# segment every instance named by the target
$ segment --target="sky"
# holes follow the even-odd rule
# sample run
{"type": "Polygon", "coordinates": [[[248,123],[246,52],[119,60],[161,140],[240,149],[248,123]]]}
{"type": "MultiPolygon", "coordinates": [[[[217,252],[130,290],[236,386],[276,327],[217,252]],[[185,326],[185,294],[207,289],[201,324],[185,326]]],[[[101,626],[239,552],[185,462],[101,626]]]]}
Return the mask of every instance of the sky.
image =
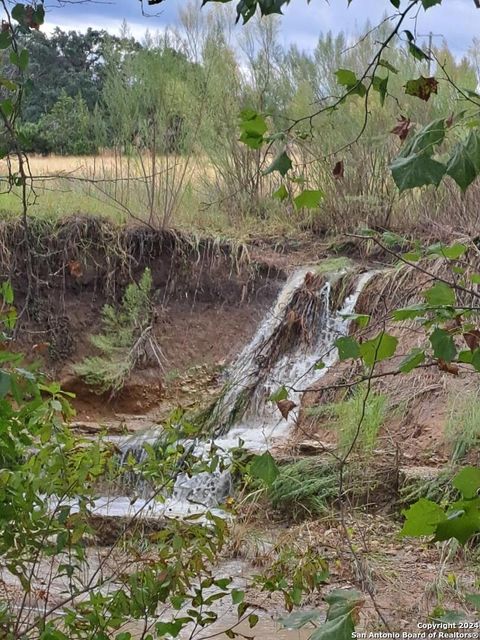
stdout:
{"type": "MultiPolygon", "coordinates": [[[[159,5],[144,8],[151,16],[143,17],[140,0],[97,0],[89,3],[60,0],[47,0],[47,30],[57,25],[64,29],[86,30],[88,26],[105,29],[112,33],[118,33],[123,20],[127,21],[132,34],[140,40],[147,29],[153,32],[176,25],[178,8],[192,2],[200,8],[201,0],[165,0],[159,5]]],[[[301,49],[309,50],[314,47],[319,33],[331,30],[335,33],[342,30],[352,35],[360,32],[367,19],[374,24],[381,20],[386,9],[391,6],[387,0],[353,0],[349,8],[346,0],[311,0],[309,5],[306,0],[292,0],[281,22],[283,44],[295,43],[301,49]]],[[[440,45],[444,38],[456,56],[461,57],[470,46],[474,37],[480,38],[480,10],[475,7],[473,0],[443,0],[442,4],[425,11],[421,9],[415,24],[412,19],[404,25],[413,32],[416,26],[418,35],[433,31],[435,44],[440,45]]]]}

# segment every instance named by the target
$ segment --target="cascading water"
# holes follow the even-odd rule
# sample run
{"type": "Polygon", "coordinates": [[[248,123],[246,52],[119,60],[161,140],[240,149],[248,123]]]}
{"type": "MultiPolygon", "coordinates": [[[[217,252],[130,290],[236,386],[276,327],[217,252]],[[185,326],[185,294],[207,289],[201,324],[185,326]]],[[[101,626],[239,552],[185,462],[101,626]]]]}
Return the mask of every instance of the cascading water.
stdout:
{"type": "Polygon", "coordinates": [[[341,310],[331,311],[331,296],[333,284],[344,274],[333,274],[326,280],[313,274],[308,267],[297,270],[289,279],[280,294],[272,311],[263,321],[250,344],[243,350],[229,372],[226,392],[219,400],[212,413],[212,422],[217,425],[221,436],[215,439],[216,445],[227,449],[236,445],[240,437],[246,448],[257,451],[265,450],[279,439],[283,438],[297,419],[303,390],[309,387],[320,379],[337,360],[337,351],[333,344],[337,338],[348,333],[350,322],[348,316],[352,314],[361,291],[372,274],[368,272],[360,275],[353,292],[345,298],[341,310]],[[268,399],[282,386],[287,390],[289,399],[297,406],[284,420],[276,405],[268,399]],[[319,361],[323,362],[323,367],[316,366],[319,361]]]}
{"type": "MultiPolygon", "coordinates": [[[[346,272],[315,276],[315,267],[304,267],[297,270],[288,278],[273,307],[266,315],[250,343],[244,348],[227,373],[224,391],[212,410],[209,422],[215,439],[197,444],[195,450],[197,455],[207,455],[213,445],[228,457],[228,451],[243,441],[243,446],[251,451],[262,452],[286,436],[297,418],[303,390],[317,382],[337,360],[338,355],[334,343],[337,338],[348,333],[350,322],[349,315],[353,313],[359,296],[372,274],[368,272],[358,275],[354,289],[343,301],[341,308],[332,308],[332,292],[346,272]],[[288,398],[296,405],[285,420],[276,405],[268,398],[283,386],[288,392],[288,398]],[[316,366],[319,361],[323,363],[321,367],[316,366]]],[[[231,484],[228,472],[217,471],[210,474],[204,472],[192,477],[182,472],[177,478],[172,495],[163,506],[153,502],[150,511],[157,514],[180,516],[221,504],[231,491],[231,484]]],[[[140,505],[127,498],[115,498],[109,503],[100,501],[96,512],[116,515],[126,509],[121,515],[131,515],[140,505]]],[[[120,444],[123,460],[132,454],[139,461],[143,460],[142,443],[154,441],[157,436],[151,432],[120,444]]],[[[142,477],[132,476],[126,479],[135,484],[137,495],[145,494],[148,488],[142,477]]]]}

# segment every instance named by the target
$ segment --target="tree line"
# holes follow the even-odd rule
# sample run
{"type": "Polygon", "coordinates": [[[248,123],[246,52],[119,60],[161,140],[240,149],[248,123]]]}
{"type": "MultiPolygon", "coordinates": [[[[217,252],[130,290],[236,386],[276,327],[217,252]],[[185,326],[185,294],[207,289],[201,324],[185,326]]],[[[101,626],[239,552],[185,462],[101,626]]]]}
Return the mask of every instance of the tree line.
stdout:
{"type": "MultiPolygon", "coordinates": [[[[340,93],[339,79],[334,71],[344,68],[360,71],[369,59],[379,36],[378,29],[352,49],[352,38],[345,34],[322,33],[313,51],[303,51],[294,45],[287,47],[281,44],[277,18],[254,21],[238,35],[232,35],[230,12],[222,8],[211,15],[199,15],[189,8],[181,10],[179,30],[156,36],[147,33],[142,42],[135,40],[125,28],[118,36],[90,28],[84,33],[57,28],[49,35],[34,29],[27,35],[25,45],[29,53],[29,82],[23,104],[21,133],[25,150],[45,154],[79,155],[96,153],[101,149],[138,142],[149,148],[152,124],[156,120],[156,145],[159,151],[181,151],[193,129],[198,139],[199,125],[190,118],[192,105],[202,107],[202,148],[209,147],[208,136],[234,123],[241,108],[252,107],[270,115],[276,126],[284,127],[288,119],[308,114],[312,106],[340,93]],[[126,115],[125,98],[130,104],[126,115]]],[[[386,109],[374,113],[372,130],[378,131],[378,118],[392,120],[405,110],[411,119],[424,119],[454,105],[455,95],[446,85],[437,99],[426,107],[412,100],[400,105],[392,100],[386,109]]],[[[473,43],[468,55],[458,62],[445,42],[435,52],[457,83],[473,91],[478,87],[479,48],[473,43]]],[[[389,61],[398,72],[390,81],[389,91],[392,95],[412,73],[412,67],[426,65],[409,57],[407,51],[398,45],[389,51],[389,61]]],[[[335,134],[335,145],[353,134],[362,115],[358,104],[343,108],[341,127],[335,117],[330,118],[335,134]]],[[[308,135],[313,123],[306,120],[302,125],[308,135]]],[[[367,23],[362,31],[367,33],[371,27],[367,23]]]]}

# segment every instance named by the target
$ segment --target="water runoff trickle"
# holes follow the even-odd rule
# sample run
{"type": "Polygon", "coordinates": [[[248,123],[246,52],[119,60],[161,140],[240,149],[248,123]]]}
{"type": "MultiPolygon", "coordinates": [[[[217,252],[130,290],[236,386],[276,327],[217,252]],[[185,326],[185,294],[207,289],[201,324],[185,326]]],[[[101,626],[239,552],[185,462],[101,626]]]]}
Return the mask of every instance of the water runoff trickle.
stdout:
{"type": "MultiPolygon", "coordinates": [[[[348,273],[344,270],[329,274],[315,274],[315,266],[305,266],[294,271],[284,284],[273,307],[267,312],[251,341],[247,344],[226,373],[223,392],[213,407],[208,420],[213,439],[194,443],[195,455],[208,457],[213,446],[228,462],[230,450],[241,444],[244,448],[257,453],[263,452],[286,438],[297,418],[301,403],[302,391],[318,381],[339,358],[334,344],[337,337],[347,334],[357,301],[364,287],[373,274],[369,272],[358,274],[350,292],[342,281],[348,273]],[[288,391],[288,398],[296,405],[285,420],[270,397],[283,387],[288,391]],[[335,302],[343,286],[348,293],[341,303],[335,302]],[[321,359],[323,366],[316,366],[321,359]]],[[[223,514],[218,508],[232,492],[232,485],[229,472],[220,470],[204,472],[191,476],[186,473],[179,473],[171,496],[161,503],[151,499],[151,486],[140,476],[127,471],[124,479],[139,497],[133,503],[131,497],[98,498],[94,512],[99,515],[128,516],[145,510],[150,517],[179,517],[208,510],[223,514]]],[[[119,464],[124,465],[131,455],[140,463],[146,458],[145,443],[153,444],[160,438],[158,429],[118,442],[120,452],[119,464]]]]}

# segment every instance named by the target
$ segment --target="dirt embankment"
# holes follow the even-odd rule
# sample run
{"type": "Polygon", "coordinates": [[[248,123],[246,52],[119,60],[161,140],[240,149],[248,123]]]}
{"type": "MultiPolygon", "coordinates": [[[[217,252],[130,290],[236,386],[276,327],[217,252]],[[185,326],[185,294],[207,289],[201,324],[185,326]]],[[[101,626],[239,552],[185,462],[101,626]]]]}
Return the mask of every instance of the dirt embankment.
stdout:
{"type": "Polygon", "coordinates": [[[250,247],[217,239],[182,235],[172,231],[157,231],[143,227],[117,227],[106,221],[79,216],[55,223],[38,220],[31,220],[28,251],[23,228],[17,221],[0,224],[0,279],[10,279],[14,286],[16,307],[21,312],[16,335],[16,346],[32,358],[41,360],[43,368],[77,396],[74,401],[79,419],[94,420],[114,419],[119,414],[145,414],[162,403],[172,408],[176,401],[188,403],[195,389],[214,389],[218,372],[249,339],[262,316],[273,300],[289,266],[288,253],[299,254],[292,262],[301,262],[307,257],[301,247],[275,246],[256,242],[250,247]],[[137,370],[118,397],[98,396],[73,374],[72,366],[95,352],[89,337],[101,330],[101,310],[105,304],[119,302],[128,284],[139,280],[146,267],[151,270],[155,295],[155,336],[165,356],[164,371],[154,368],[137,370]]]}

